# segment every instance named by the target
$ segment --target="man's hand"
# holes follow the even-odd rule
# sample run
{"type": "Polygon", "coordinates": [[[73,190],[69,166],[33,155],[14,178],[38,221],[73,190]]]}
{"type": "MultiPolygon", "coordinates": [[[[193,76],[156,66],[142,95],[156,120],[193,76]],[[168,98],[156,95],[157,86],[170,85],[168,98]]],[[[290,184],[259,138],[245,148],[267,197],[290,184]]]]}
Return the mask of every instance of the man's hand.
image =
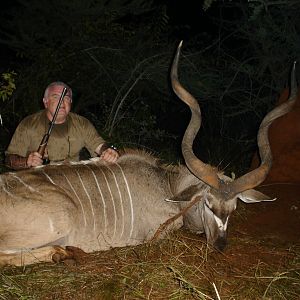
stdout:
{"type": "Polygon", "coordinates": [[[116,162],[119,157],[119,154],[116,148],[113,146],[107,143],[103,143],[98,146],[95,151],[99,156],[100,158],[101,159],[107,162],[114,163],[116,162]]]}
{"type": "Polygon", "coordinates": [[[27,166],[30,167],[34,167],[39,166],[43,164],[43,160],[41,155],[37,152],[31,152],[27,158],[27,166]]]}
{"type": "Polygon", "coordinates": [[[102,152],[100,156],[100,159],[102,159],[107,162],[114,163],[116,162],[119,157],[119,153],[115,150],[111,148],[108,148],[102,152]]]}

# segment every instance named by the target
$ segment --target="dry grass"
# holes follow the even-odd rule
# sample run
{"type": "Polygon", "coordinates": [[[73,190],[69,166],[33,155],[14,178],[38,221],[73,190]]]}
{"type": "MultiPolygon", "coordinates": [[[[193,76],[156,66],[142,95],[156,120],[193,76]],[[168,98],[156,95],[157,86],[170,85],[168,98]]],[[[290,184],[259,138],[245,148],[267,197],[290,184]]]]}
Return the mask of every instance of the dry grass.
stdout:
{"type": "Polygon", "coordinates": [[[114,249],[104,252],[97,252],[81,258],[76,266],[70,266],[62,264],[41,264],[23,267],[6,267],[0,270],[0,299],[77,299],[206,299],[227,300],[240,299],[299,299],[300,291],[300,246],[284,247],[247,238],[236,232],[227,250],[224,254],[214,252],[206,246],[203,238],[184,231],[179,231],[158,242],[139,246],[114,249]]]}

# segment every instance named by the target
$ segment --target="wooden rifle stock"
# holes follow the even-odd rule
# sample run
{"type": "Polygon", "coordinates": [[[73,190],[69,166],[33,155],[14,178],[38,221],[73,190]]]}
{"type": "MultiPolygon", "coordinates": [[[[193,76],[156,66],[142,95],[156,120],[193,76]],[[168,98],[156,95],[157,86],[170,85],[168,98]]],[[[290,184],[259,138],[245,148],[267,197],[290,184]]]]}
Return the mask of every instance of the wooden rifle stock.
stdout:
{"type": "Polygon", "coordinates": [[[54,125],[57,117],[58,112],[61,106],[63,100],[67,92],[67,88],[65,86],[62,92],[58,103],[54,114],[52,120],[49,125],[48,131],[46,133],[43,137],[37,151],[42,157],[44,160],[43,164],[47,164],[49,163],[49,159],[48,158],[44,158],[44,156],[47,144],[54,125]]]}

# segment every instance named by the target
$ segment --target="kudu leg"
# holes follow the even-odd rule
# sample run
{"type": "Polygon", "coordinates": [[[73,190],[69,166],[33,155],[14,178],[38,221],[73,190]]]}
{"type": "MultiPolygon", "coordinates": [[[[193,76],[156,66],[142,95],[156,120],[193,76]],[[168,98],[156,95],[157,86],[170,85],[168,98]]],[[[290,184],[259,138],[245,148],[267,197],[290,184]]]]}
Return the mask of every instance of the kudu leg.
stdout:
{"type": "Polygon", "coordinates": [[[0,251],[0,266],[7,265],[23,266],[35,263],[48,262],[59,262],[67,260],[74,260],[74,251],[71,249],[65,249],[60,246],[48,246],[37,249],[7,254],[0,251]]]}

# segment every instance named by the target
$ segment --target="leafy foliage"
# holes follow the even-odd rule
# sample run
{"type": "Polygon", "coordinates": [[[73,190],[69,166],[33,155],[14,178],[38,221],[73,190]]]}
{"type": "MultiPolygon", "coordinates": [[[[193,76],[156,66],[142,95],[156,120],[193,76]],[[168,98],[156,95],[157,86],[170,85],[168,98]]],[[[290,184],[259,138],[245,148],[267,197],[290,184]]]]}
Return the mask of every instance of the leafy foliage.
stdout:
{"type": "Polygon", "coordinates": [[[249,22],[244,28],[245,38],[252,41],[254,54],[259,60],[260,74],[268,73],[273,81],[273,87],[277,90],[281,88],[289,77],[290,69],[294,60],[299,60],[300,42],[299,30],[300,30],[300,1],[251,1],[249,4],[249,22]]]}
{"type": "Polygon", "coordinates": [[[0,100],[4,101],[3,102],[9,99],[9,97],[11,97],[16,88],[15,82],[15,78],[17,74],[13,71],[9,72],[6,72],[2,74],[2,79],[0,82],[0,100]]]}
{"type": "MultiPolygon", "coordinates": [[[[8,119],[12,116],[11,111],[11,105],[9,100],[10,100],[13,94],[16,89],[16,85],[15,83],[17,74],[13,71],[9,71],[2,73],[0,83],[0,141],[7,140],[7,136],[8,130],[3,120],[7,120],[8,119]]],[[[6,144],[2,142],[0,145],[0,161],[4,161],[4,151],[6,147],[6,144]]],[[[4,165],[3,167],[0,163],[0,173],[5,170],[4,165]]]]}

